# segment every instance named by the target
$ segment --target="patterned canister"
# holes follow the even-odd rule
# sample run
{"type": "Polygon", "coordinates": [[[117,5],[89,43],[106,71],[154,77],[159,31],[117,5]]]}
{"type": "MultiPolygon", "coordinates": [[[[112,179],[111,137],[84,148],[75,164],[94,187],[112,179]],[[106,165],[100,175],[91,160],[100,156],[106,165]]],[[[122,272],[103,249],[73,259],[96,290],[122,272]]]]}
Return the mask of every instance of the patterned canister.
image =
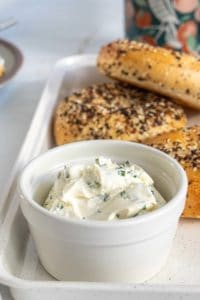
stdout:
{"type": "Polygon", "coordinates": [[[200,55],[200,36],[199,32],[200,28],[200,1],[196,0],[125,0],[125,10],[126,32],[127,37],[131,39],[142,41],[152,44],[183,51],[197,55],[200,55]]]}

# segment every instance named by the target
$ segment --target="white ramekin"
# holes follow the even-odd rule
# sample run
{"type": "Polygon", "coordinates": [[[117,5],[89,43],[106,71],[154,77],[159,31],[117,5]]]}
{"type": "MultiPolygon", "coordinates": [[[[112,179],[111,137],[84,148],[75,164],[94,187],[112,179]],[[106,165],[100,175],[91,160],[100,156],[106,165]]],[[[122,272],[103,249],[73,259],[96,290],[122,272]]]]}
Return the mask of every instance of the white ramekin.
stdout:
{"type": "Polygon", "coordinates": [[[140,144],[128,142],[105,140],[86,141],[69,144],[52,149],[31,161],[22,172],[19,182],[20,202],[23,213],[29,225],[41,263],[47,271],[59,280],[84,281],[143,282],[157,273],[165,263],[168,256],[177,227],[178,221],[184,207],[187,188],[187,178],[184,171],[177,161],[165,154],[153,148],[140,144]],[[90,160],[98,156],[104,156],[123,161],[128,160],[143,167],[152,177],[158,190],[169,202],[161,208],[147,214],[126,220],[112,221],[75,220],[57,216],[49,212],[39,204],[46,197],[56,175],[64,164],[90,160]]]}

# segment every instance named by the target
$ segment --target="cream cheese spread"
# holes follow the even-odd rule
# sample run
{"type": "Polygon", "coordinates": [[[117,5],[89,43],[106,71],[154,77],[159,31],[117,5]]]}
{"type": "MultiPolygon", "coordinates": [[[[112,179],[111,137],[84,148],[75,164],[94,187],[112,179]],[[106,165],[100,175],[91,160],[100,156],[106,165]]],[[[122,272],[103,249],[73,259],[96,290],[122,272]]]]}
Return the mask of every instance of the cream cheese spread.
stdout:
{"type": "Polygon", "coordinates": [[[163,206],[166,202],[153,185],[153,179],[139,166],[128,162],[120,163],[112,162],[110,158],[98,157],[93,163],[87,164],[79,164],[64,168],[58,175],[52,187],[46,200],[44,201],[43,206],[52,213],[65,217],[83,219],[108,220],[126,219],[149,212],[163,206]]]}

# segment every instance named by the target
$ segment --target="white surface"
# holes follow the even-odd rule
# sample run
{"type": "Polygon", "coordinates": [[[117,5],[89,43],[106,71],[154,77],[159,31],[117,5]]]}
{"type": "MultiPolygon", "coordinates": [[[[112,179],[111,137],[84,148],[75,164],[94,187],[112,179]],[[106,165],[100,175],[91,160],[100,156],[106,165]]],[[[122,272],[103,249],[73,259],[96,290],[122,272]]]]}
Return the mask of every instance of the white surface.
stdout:
{"type": "MultiPolygon", "coordinates": [[[[40,96],[45,81],[53,65],[58,58],[71,54],[88,52],[96,52],[101,44],[119,37],[123,35],[122,9],[122,0],[86,0],[82,1],[76,0],[64,0],[52,1],[46,0],[40,1],[28,0],[0,0],[0,20],[12,16],[16,18],[18,22],[16,26],[1,33],[1,37],[9,40],[17,45],[23,51],[25,58],[24,66],[12,82],[0,90],[0,126],[1,134],[0,165],[1,169],[0,176],[0,192],[2,192],[9,177],[10,172],[30,123],[35,108],[40,96]]],[[[10,300],[7,289],[1,288],[3,300],[10,300]]]]}
{"type": "MultiPolygon", "coordinates": [[[[54,300],[56,295],[61,300],[74,297],[78,300],[120,299],[133,300],[160,299],[161,294],[163,300],[180,299],[199,299],[200,291],[200,271],[199,267],[200,255],[199,249],[200,245],[199,224],[199,220],[183,220],[179,223],[178,230],[170,255],[164,268],[155,276],[146,283],[137,285],[96,283],[67,282],[55,281],[44,269],[38,259],[34,245],[23,217],[21,211],[18,206],[19,198],[16,192],[16,180],[12,180],[8,197],[1,203],[3,207],[0,207],[0,222],[4,223],[1,227],[0,238],[1,247],[0,250],[0,281],[12,287],[12,292],[16,300],[36,300],[38,294],[43,295],[43,299],[54,300]]],[[[105,78],[89,66],[89,71],[86,72],[86,64],[81,67],[77,63],[81,59],[77,58],[63,60],[58,64],[49,80],[48,85],[44,92],[19,157],[11,179],[17,178],[19,171],[29,159],[52,146],[51,132],[50,128],[52,113],[56,100],[63,99],[63,95],[71,94],[74,89],[91,84],[91,77],[93,82],[105,81],[105,78]],[[75,62],[68,73],[69,66],[68,62],[75,62]],[[58,93],[58,99],[55,97],[58,93]]]]}

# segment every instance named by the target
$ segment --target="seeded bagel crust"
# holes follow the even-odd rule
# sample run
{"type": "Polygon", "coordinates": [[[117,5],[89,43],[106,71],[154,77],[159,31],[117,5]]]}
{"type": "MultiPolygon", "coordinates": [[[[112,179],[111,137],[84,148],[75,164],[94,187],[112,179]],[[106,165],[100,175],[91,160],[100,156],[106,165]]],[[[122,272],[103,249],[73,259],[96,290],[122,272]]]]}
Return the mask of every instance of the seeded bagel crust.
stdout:
{"type": "Polygon", "coordinates": [[[185,208],[182,216],[189,218],[200,218],[200,126],[193,126],[193,127],[181,129],[177,131],[172,132],[163,134],[154,138],[151,138],[146,141],[146,143],[154,147],[163,151],[178,160],[185,170],[187,174],[189,184],[187,198],[185,208]]]}
{"type": "Polygon", "coordinates": [[[120,40],[111,43],[103,47],[98,55],[97,64],[100,71],[112,78],[120,80],[151,91],[154,91],[163,95],[171,97],[174,101],[183,105],[197,109],[200,109],[200,61],[199,59],[187,54],[177,52],[159,47],[155,47],[145,44],[133,41],[124,40],[120,40]]]}
{"type": "Polygon", "coordinates": [[[178,105],[170,101],[165,97],[157,95],[147,91],[135,88],[126,84],[114,83],[107,83],[99,85],[95,85],[76,92],[59,103],[56,109],[54,121],[54,133],[56,144],[59,145],[75,141],[93,139],[112,139],[132,141],[142,141],[147,138],[155,136],[161,133],[184,127],[187,121],[183,109],[178,105]]]}

